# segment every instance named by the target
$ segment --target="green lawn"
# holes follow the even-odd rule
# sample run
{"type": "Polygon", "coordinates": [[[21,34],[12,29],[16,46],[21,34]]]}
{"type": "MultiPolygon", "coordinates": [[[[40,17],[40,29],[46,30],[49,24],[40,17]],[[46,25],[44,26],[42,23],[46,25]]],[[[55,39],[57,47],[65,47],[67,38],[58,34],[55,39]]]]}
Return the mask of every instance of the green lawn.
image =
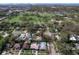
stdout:
{"type": "Polygon", "coordinates": [[[27,21],[34,23],[35,24],[39,24],[49,22],[47,21],[51,20],[51,18],[55,15],[47,13],[42,14],[44,13],[40,14],[33,14],[31,12],[22,14],[21,13],[17,16],[10,16],[10,18],[7,18],[7,21],[11,23],[16,22],[23,22],[21,21],[29,22],[27,21]]]}
{"type": "Polygon", "coordinates": [[[23,50],[22,55],[32,55],[32,51],[30,50],[23,50]]]}
{"type": "Polygon", "coordinates": [[[39,51],[38,55],[48,55],[47,51],[39,51]]]}

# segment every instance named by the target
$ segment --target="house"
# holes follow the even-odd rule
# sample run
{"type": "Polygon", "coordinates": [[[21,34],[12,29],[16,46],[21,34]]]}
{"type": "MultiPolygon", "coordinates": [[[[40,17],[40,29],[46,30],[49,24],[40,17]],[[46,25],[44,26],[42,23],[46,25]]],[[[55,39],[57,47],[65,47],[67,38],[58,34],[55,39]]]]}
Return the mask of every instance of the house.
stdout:
{"type": "Polygon", "coordinates": [[[6,45],[6,49],[9,49],[11,46],[8,42],[6,45]]]}
{"type": "Polygon", "coordinates": [[[56,35],[55,36],[57,40],[61,40],[61,38],[58,34],[56,35]]]}
{"type": "Polygon", "coordinates": [[[75,41],[76,41],[76,39],[74,35],[70,35],[70,39],[68,40],[75,41]]]}
{"type": "Polygon", "coordinates": [[[73,19],[69,17],[64,17],[64,19],[69,20],[73,19]]]}
{"type": "Polygon", "coordinates": [[[79,36],[77,34],[76,37],[75,37],[78,42],[79,40],[79,36]]]}
{"type": "Polygon", "coordinates": [[[29,45],[30,46],[28,43],[24,43],[23,45],[23,49],[29,49],[29,45]]]}
{"type": "Polygon", "coordinates": [[[30,33],[26,32],[21,33],[20,36],[16,39],[19,40],[31,40],[31,36],[30,33]]]}
{"type": "Polygon", "coordinates": [[[75,45],[76,49],[79,49],[79,44],[77,42],[75,45]]]}
{"type": "Polygon", "coordinates": [[[29,49],[30,47],[29,43],[31,42],[25,41],[23,45],[23,49],[29,49]]]}
{"type": "Polygon", "coordinates": [[[18,37],[21,33],[21,31],[15,31],[15,29],[12,33],[12,34],[14,37],[18,37]]]}
{"type": "Polygon", "coordinates": [[[70,35],[70,40],[73,41],[79,41],[79,36],[75,34],[74,35],[70,35]]]}
{"type": "Polygon", "coordinates": [[[2,36],[5,38],[5,37],[9,36],[9,34],[5,32],[4,32],[2,36]]]}
{"type": "Polygon", "coordinates": [[[39,45],[36,43],[32,43],[30,47],[32,49],[38,49],[39,45]]]}
{"type": "Polygon", "coordinates": [[[26,39],[25,34],[21,34],[19,37],[19,40],[25,40],[26,39]]]}
{"type": "Polygon", "coordinates": [[[46,48],[46,42],[40,42],[39,47],[39,49],[45,50],[46,48]]]}
{"type": "Polygon", "coordinates": [[[3,51],[2,55],[6,55],[8,53],[5,51],[3,51]]]}
{"type": "Polygon", "coordinates": [[[17,43],[14,45],[14,49],[20,49],[20,45],[21,44],[17,43]]]}
{"type": "Polygon", "coordinates": [[[42,38],[41,36],[36,36],[37,37],[33,40],[35,40],[39,41],[43,39],[42,38]]]}
{"type": "MultiPolygon", "coordinates": [[[[38,31],[37,30],[36,35],[41,35],[41,31],[38,31]]],[[[41,30],[41,28],[39,29],[41,30]]]]}
{"type": "Polygon", "coordinates": [[[52,37],[52,33],[48,31],[45,31],[43,34],[44,37],[48,39],[51,39],[52,37]]]}

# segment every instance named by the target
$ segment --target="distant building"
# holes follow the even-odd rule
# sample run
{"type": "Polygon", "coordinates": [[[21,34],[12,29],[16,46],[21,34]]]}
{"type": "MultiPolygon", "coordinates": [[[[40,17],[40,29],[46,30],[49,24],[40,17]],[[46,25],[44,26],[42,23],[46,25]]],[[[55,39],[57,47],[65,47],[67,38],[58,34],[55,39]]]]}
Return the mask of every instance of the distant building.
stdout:
{"type": "Polygon", "coordinates": [[[55,35],[55,36],[57,40],[61,40],[60,36],[59,35],[55,35]]]}
{"type": "Polygon", "coordinates": [[[74,35],[70,35],[70,39],[68,40],[76,41],[76,39],[74,35]]]}
{"type": "Polygon", "coordinates": [[[5,37],[9,36],[9,34],[5,32],[4,32],[2,36],[5,38],[5,37]]]}
{"type": "Polygon", "coordinates": [[[74,41],[79,41],[79,35],[73,34],[75,35],[70,35],[70,36],[69,40],[74,41]]]}

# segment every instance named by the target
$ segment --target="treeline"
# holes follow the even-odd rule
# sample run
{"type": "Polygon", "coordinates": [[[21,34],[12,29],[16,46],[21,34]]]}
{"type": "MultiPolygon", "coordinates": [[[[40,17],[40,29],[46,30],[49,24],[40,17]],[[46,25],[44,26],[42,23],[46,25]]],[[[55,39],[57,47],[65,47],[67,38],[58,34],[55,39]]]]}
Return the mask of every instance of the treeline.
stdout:
{"type": "Polygon", "coordinates": [[[34,6],[28,11],[33,11],[44,12],[48,12],[61,11],[69,11],[73,10],[78,12],[79,11],[79,7],[67,7],[63,6],[62,8],[62,6],[58,7],[46,7],[38,6],[34,6]]]}

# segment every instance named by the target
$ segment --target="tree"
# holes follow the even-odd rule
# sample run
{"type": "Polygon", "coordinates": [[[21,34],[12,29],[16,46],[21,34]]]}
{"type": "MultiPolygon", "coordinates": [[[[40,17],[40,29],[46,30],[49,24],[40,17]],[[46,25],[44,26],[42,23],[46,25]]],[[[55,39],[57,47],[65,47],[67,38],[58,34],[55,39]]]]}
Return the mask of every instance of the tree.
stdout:
{"type": "Polygon", "coordinates": [[[2,51],[3,47],[5,43],[5,41],[1,35],[0,36],[0,54],[2,51]]]}

